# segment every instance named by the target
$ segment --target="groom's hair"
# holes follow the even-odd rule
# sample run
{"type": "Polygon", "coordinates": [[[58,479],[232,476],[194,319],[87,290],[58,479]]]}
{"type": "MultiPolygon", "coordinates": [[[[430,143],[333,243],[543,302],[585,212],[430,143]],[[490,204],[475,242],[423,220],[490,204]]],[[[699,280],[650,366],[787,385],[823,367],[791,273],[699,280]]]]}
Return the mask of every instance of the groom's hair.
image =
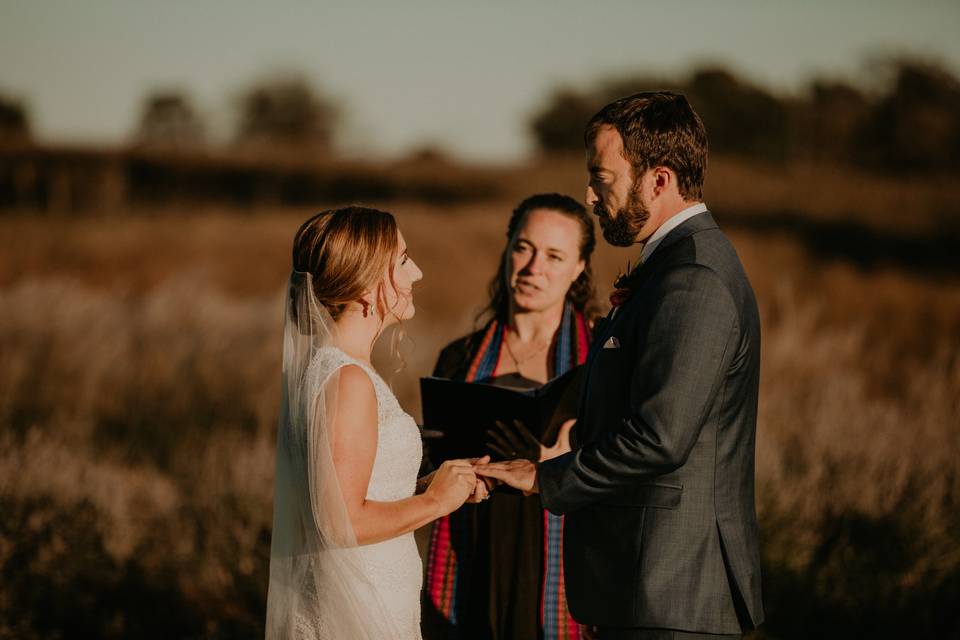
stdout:
{"type": "Polygon", "coordinates": [[[700,118],[682,94],[668,91],[640,93],[611,102],[591,118],[585,129],[584,139],[587,146],[592,143],[601,127],[613,126],[622,137],[626,158],[630,161],[635,179],[653,167],[664,166],[673,170],[677,177],[679,193],[687,200],[700,200],[707,162],[708,143],[705,128],[700,118]]]}

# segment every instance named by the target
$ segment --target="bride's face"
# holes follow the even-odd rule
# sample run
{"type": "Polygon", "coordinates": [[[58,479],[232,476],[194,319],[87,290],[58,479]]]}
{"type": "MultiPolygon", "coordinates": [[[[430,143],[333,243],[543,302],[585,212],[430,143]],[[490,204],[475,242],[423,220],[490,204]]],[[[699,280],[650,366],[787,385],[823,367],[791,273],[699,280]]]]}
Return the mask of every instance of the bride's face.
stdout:
{"type": "Polygon", "coordinates": [[[390,273],[385,274],[383,285],[383,302],[382,317],[388,322],[395,320],[406,320],[413,317],[415,313],[413,298],[413,284],[422,279],[423,273],[413,260],[407,253],[407,246],[402,234],[398,232],[398,250],[392,266],[392,283],[390,273]]]}

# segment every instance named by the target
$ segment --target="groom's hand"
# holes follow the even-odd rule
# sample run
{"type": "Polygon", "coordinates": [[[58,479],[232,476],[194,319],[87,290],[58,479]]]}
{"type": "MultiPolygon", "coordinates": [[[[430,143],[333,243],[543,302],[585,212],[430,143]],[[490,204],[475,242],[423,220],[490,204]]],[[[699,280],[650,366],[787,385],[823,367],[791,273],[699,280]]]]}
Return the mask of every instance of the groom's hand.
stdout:
{"type": "Polygon", "coordinates": [[[473,469],[478,476],[493,478],[521,491],[526,495],[534,494],[539,492],[536,464],[526,459],[516,459],[508,461],[476,465],[473,469]]]}

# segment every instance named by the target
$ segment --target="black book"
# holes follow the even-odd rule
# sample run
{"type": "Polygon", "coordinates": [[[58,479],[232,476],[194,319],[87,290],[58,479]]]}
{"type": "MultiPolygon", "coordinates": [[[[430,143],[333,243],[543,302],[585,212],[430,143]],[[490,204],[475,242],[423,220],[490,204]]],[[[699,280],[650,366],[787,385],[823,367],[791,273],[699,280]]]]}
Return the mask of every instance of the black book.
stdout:
{"type": "Polygon", "coordinates": [[[579,366],[540,387],[522,390],[481,383],[473,383],[434,377],[425,377],[420,380],[424,433],[433,464],[437,465],[448,459],[479,457],[490,452],[496,460],[497,455],[489,451],[486,445],[490,440],[486,432],[495,428],[495,421],[510,422],[517,419],[542,443],[549,446],[555,442],[560,427],[566,419],[575,418],[584,368],[579,366]]]}

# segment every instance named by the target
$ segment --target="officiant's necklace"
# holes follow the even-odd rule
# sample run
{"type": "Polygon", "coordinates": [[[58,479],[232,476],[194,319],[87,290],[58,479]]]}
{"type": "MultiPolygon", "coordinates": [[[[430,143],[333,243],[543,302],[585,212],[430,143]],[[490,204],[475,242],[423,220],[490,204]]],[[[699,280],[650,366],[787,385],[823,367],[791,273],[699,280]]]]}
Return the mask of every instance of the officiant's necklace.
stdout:
{"type": "Polygon", "coordinates": [[[551,344],[552,338],[549,341],[543,342],[534,350],[525,355],[522,359],[518,358],[514,352],[510,344],[509,333],[504,336],[503,342],[506,347],[509,354],[514,363],[517,372],[522,374],[520,369],[521,365],[529,361],[535,356],[539,354],[551,344]]]}

